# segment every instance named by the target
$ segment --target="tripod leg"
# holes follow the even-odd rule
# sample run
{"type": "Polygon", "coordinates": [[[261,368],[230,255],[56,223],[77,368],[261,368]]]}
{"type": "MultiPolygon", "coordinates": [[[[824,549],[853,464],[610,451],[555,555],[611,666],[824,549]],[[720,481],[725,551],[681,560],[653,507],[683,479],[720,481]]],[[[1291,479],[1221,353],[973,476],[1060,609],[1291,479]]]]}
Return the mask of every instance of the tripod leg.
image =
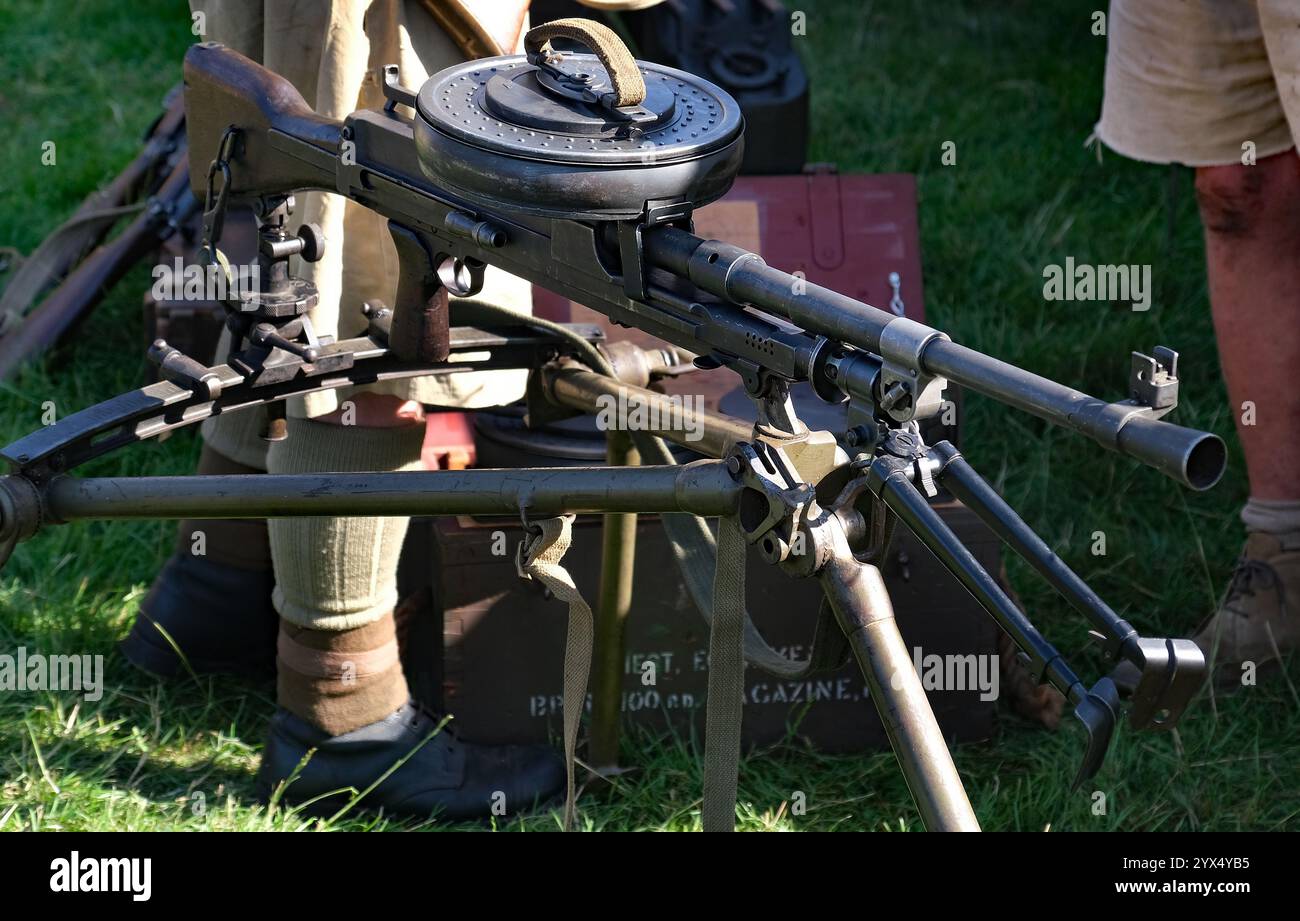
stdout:
{"type": "Polygon", "coordinates": [[[1086,697],[1088,691],[1069,668],[1060,654],[1014,603],[916,488],[899,469],[885,465],[873,466],[871,489],[958,580],[1028,656],[1027,666],[1037,681],[1048,680],[1075,704],[1086,697]]]}
{"type": "Polygon", "coordinates": [[[928,831],[980,831],[979,825],[911,659],[896,625],[892,604],[878,568],[855,561],[843,543],[839,550],[819,574],[822,587],[851,645],[912,796],[928,831]]]}
{"type": "MultiPolygon", "coordinates": [[[[631,609],[637,524],[637,513],[607,513],[603,516],[601,576],[595,626],[595,658],[592,682],[592,710],[589,753],[594,769],[613,773],[618,767],[625,645],[624,639],[627,617],[631,609]]],[[[607,456],[610,466],[634,466],[639,464],[639,456],[626,432],[612,431],[607,434],[607,456]]]]}
{"type": "Polygon", "coordinates": [[[1108,659],[1113,660],[1130,644],[1135,648],[1138,638],[1137,631],[1119,616],[1075,573],[1051,549],[948,442],[939,442],[930,451],[945,462],[936,479],[980,518],[997,536],[1039,572],[1073,607],[1087,618],[1104,639],[1108,659]]]}
{"type": "MultiPolygon", "coordinates": [[[[1090,690],[1084,686],[1059,653],[1019,609],[919,492],[899,466],[878,460],[871,468],[872,491],[885,502],[1012,638],[1028,657],[1028,668],[1038,681],[1047,680],[1065,695],[1075,707],[1074,714],[1083,723],[1088,739],[1084,759],[1075,779],[1075,787],[1095,774],[1102,764],[1117,722],[1120,702],[1113,680],[1104,677],[1090,690]]],[[[1163,661],[1168,662],[1174,653],[1172,649],[1163,661]]]]}

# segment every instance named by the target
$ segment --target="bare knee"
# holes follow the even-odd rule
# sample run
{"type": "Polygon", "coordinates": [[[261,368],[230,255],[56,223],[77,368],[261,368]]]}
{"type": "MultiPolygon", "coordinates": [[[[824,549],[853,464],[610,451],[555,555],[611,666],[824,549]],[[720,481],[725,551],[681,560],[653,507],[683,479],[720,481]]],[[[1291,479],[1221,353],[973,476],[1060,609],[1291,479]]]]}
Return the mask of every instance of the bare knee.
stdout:
{"type": "Polygon", "coordinates": [[[1282,222],[1290,225],[1300,218],[1300,160],[1293,149],[1283,153],[1261,159],[1254,165],[1235,164],[1226,166],[1199,167],[1196,171],[1195,188],[1202,219],[1207,231],[1227,237],[1251,237],[1282,222]]]}

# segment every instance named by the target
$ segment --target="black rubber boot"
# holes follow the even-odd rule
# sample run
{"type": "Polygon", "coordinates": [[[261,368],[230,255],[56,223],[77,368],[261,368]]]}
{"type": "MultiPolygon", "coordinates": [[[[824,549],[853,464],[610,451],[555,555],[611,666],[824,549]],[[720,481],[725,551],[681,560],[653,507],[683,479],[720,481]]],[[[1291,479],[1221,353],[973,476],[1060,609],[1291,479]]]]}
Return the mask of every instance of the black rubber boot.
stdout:
{"type": "MultiPolygon", "coordinates": [[[[275,789],[292,775],[309,750],[317,749],[295,779],[284,788],[280,801],[294,804],[348,788],[363,791],[417,746],[423,745],[358,804],[362,808],[418,818],[470,819],[518,812],[549,800],[566,785],[563,759],[550,748],[542,746],[483,746],[462,741],[446,726],[436,732],[440,719],[412,701],[381,720],[334,737],[280,707],[273,716],[257,782],[258,795],[267,802],[275,789]]],[[[306,810],[314,815],[331,815],[350,800],[352,793],[343,792],[314,801],[306,810]]]]}
{"type": "Polygon", "coordinates": [[[275,582],[272,571],[254,571],[178,552],[168,560],[143,603],[128,636],[119,645],[119,650],[133,664],[159,677],[170,678],[189,674],[230,674],[269,680],[275,675],[276,639],[279,621],[270,599],[275,582]],[[169,635],[185,658],[168,641],[169,635]]]}

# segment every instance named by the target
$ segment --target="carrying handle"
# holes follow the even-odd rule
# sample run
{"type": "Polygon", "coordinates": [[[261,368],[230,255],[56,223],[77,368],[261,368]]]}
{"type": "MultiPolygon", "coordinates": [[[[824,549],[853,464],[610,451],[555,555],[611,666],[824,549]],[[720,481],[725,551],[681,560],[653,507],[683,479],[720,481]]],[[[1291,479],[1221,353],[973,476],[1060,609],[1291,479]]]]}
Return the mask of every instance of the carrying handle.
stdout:
{"type": "Polygon", "coordinates": [[[567,18],[543,23],[529,30],[525,36],[524,46],[529,58],[551,51],[549,43],[551,38],[565,38],[582,43],[594,52],[609,75],[614,95],[613,105],[619,108],[640,105],[646,97],[646,87],[642,76],[630,51],[614,31],[601,23],[581,18],[567,18]]]}

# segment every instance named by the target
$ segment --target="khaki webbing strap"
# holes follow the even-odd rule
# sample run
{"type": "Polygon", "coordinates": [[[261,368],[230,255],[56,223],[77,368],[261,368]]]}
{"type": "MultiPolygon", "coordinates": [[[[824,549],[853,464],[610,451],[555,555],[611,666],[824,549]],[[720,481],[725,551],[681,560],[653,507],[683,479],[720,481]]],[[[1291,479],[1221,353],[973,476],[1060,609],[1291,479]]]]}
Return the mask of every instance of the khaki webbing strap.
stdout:
{"type": "Polygon", "coordinates": [[[561,562],[571,543],[574,514],[536,522],[541,532],[532,537],[526,549],[523,571],[527,575],[538,580],[569,608],[564,667],[563,700],[563,727],[567,782],[564,816],[564,829],[570,829],[575,813],[575,791],[574,768],[577,733],[585,706],[588,678],[591,664],[594,633],[593,614],[561,562]]]}
{"type": "Polygon", "coordinates": [[[525,34],[525,50],[530,53],[537,53],[548,47],[551,38],[563,38],[582,43],[593,50],[608,74],[615,98],[614,106],[623,107],[640,104],[645,101],[646,87],[643,78],[631,53],[616,33],[608,27],[594,21],[580,18],[570,18],[550,21],[534,27],[525,34]]]}
{"type": "Polygon", "coordinates": [[[720,518],[712,606],[707,689],[702,825],[705,832],[734,830],[744,693],[745,540],[737,517],[720,518]]]}
{"type": "MultiPolygon", "coordinates": [[[[787,680],[801,680],[811,675],[836,670],[849,662],[850,654],[848,643],[827,602],[823,599],[816,622],[813,641],[808,659],[796,660],[779,653],[768,644],[746,612],[743,628],[743,643],[746,662],[768,673],[787,680]]],[[[706,623],[712,623],[711,599],[712,583],[716,569],[716,550],[714,538],[705,519],[682,513],[661,514],[661,523],[669,539],[671,550],[689,592],[706,623]]],[[[633,436],[647,463],[676,463],[658,439],[640,441],[633,436]],[[664,458],[655,454],[662,449],[664,458]]]]}
{"type": "Polygon", "coordinates": [[[144,210],[145,202],[80,211],[57,228],[26,258],[11,265],[11,274],[0,298],[0,333],[20,326],[24,316],[46,291],[64,278],[71,270],[121,217],[144,210]]]}

